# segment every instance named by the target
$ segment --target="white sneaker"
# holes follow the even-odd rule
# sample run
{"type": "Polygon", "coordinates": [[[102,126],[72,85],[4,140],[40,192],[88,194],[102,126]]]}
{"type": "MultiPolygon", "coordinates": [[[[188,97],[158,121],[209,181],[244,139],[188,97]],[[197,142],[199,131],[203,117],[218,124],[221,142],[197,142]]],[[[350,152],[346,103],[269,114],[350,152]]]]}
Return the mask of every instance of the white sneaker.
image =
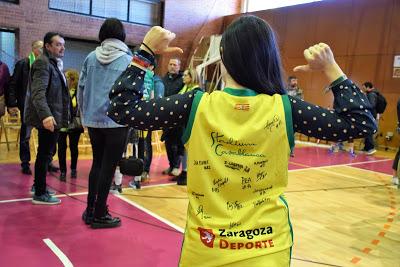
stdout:
{"type": "Polygon", "coordinates": [[[375,149],[371,149],[367,151],[366,154],[368,155],[372,155],[376,153],[378,151],[375,149]]]}
{"type": "Polygon", "coordinates": [[[173,168],[171,172],[171,175],[176,176],[178,176],[180,174],[180,170],[177,168],[173,168]]]}
{"type": "Polygon", "coordinates": [[[392,178],[392,184],[395,185],[399,185],[399,178],[395,176],[393,177],[392,178]]]}

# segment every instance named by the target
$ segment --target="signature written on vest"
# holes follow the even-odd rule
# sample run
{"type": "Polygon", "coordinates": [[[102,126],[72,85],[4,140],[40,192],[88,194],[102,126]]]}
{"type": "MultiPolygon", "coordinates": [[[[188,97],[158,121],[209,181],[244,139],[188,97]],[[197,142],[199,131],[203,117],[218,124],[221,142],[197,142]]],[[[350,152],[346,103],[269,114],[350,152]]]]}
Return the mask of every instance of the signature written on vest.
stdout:
{"type": "Polygon", "coordinates": [[[273,115],[275,116],[271,119],[273,120],[267,120],[266,124],[264,128],[265,129],[270,131],[268,132],[272,132],[272,130],[279,128],[282,123],[281,119],[276,115],[273,115]]]}
{"type": "Polygon", "coordinates": [[[256,147],[257,144],[250,142],[245,142],[234,139],[230,137],[226,137],[218,132],[211,132],[210,136],[211,138],[211,147],[214,151],[217,156],[230,155],[236,156],[253,157],[264,157],[266,155],[247,151],[246,147],[256,147]]]}
{"type": "Polygon", "coordinates": [[[251,169],[247,166],[243,165],[242,164],[229,161],[224,161],[224,164],[226,168],[231,168],[229,169],[241,171],[243,168],[243,171],[247,173],[250,172],[251,169]]]}
{"type": "Polygon", "coordinates": [[[209,166],[209,161],[207,160],[194,160],[194,166],[204,166],[202,167],[206,170],[210,170],[211,168],[210,164],[209,166]]]}
{"type": "Polygon", "coordinates": [[[220,192],[220,188],[224,186],[228,183],[229,179],[228,177],[223,177],[225,178],[221,178],[215,179],[214,177],[213,183],[212,192],[220,192]]]}
{"type": "Polygon", "coordinates": [[[226,202],[227,210],[239,210],[243,208],[243,204],[238,201],[228,201],[226,202]]]}

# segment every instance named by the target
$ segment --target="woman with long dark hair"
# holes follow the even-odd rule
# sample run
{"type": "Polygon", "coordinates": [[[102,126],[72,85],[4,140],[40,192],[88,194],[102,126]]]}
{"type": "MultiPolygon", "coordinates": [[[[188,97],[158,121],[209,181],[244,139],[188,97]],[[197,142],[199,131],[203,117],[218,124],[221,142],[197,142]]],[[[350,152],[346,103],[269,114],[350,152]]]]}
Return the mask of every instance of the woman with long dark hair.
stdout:
{"type": "Polygon", "coordinates": [[[328,45],[320,43],[305,50],[304,55],[308,65],[295,67],[295,71],[320,71],[326,76],[335,99],[333,112],[287,95],[282,80],[282,69],[278,47],[271,27],[263,20],[254,16],[243,16],[232,23],[223,34],[221,44],[221,58],[226,70],[223,70],[224,90],[210,93],[192,92],[151,101],[140,101],[143,76],[142,69],[153,60],[156,53],[177,52],[181,49],[168,46],[176,35],[160,27],[153,27],[145,37],[139,53],[134,56],[134,63],[117,79],[110,93],[111,102],[107,114],[116,122],[142,129],[161,129],[175,125],[187,126],[183,137],[188,154],[188,180],[187,187],[189,200],[188,217],[180,262],[180,266],[289,266],[293,239],[288,206],[284,194],[288,181],[288,164],[290,152],[294,144],[294,131],[325,140],[340,141],[363,137],[376,131],[376,125],[370,111],[370,106],[366,98],[353,82],[346,77],[336,62],[328,45]]]}

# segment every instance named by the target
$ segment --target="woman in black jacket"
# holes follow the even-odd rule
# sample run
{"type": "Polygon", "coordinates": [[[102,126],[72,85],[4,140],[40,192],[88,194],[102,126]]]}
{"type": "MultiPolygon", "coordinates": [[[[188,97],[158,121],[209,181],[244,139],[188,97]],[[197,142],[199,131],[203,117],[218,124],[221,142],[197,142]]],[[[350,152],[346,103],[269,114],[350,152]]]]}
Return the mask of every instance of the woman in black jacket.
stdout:
{"type": "Polygon", "coordinates": [[[60,169],[60,181],[66,181],[67,168],[66,163],[67,137],[69,138],[69,145],[71,156],[71,178],[77,178],[77,163],[79,151],[78,150],[78,144],[80,136],[83,131],[83,127],[80,123],[80,119],[78,110],[77,91],[77,87],[79,78],[79,74],[77,70],[72,69],[68,69],[65,74],[70,95],[70,101],[71,122],[67,127],[60,130],[58,141],[58,154],[60,169]]]}

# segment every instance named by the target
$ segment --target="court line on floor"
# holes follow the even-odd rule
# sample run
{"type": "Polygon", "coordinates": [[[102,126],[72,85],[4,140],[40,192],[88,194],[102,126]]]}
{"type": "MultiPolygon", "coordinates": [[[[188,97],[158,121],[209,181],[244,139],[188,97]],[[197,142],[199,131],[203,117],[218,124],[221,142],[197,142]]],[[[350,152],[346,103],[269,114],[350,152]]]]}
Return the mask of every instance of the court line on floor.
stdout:
{"type": "MultiPolygon", "coordinates": [[[[32,200],[32,197],[28,197],[30,198],[11,199],[5,200],[0,200],[0,204],[17,202],[30,201],[32,200]]],[[[56,197],[61,198],[71,196],[87,195],[89,193],[86,191],[84,192],[80,192],[64,194],[60,194],[56,195],[56,197]]],[[[149,185],[142,186],[142,188],[146,188],[159,187],[167,186],[176,185],[175,183],[167,183],[163,184],[159,184],[149,185]]],[[[57,190],[56,188],[52,187],[51,187],[52,189],[57,190]]]]}
{"type": "MultiPolygon", "coordinates": [[[[383,185],[379,182],[371,181],[366,181],[365,179],[356,177],[356,176],[345,174],[339,173],[329,170],[325,169],[328,168],[337,167],[341,167],[345,166],[348,167],[352,167],[351,165],[347,164],[343,164],[339,165],[333,165],[320,167],[316,167],[308,166],[308,168],[302,169],[298,169],[290,171],[288,172],[292,172],[302,170],[306,170],[319,171],[335,175],[340,175],[340,176],[355,180],[357,180],[374,184],[375,185],[383,185]]],[[[389,175],[379,172],[368,170],[369,172],[373,172],[380,175],[384,175],[389,176],[389,175]]],[[[364,170],[366,169],[358,168],[356,169],[359,170],[364,170]]],[[[306,167],[307,167],[307,165],[301,164],[302,165],[306,167]]]]}
{"type": "Polygon", "coordinates": [[[329,266],[334,267],[344,267],[344,266],[332,264],[320,262],[315,261],[311,260],[303,259],[292,257],[292,261],[295,260],[305,262],[311,263],[319,265],[329,266]]]}
{"type": "Polygon", "coordinates": [[[53,241],[48,238],[44,239],[43,240],[43,241],[53,252],[59,259],[65,267],[73,267],[73,265],[71,261],[68,258],[56,245],[53,241]]]}
{"type": "MultiPolygon", "coordinates": [[[[392,161],[392,159],[382,159],[380,160],[366,161],[350,163],[342,164],[338,164],[322,166],[311,166],[300,163],[294,162],[289,162],[289,164],[298,165],[296,166],[306,167],[303,169],[299,169],[289,170],[289,172],[293,172],[302,171],[306,169],[314,169],[314,170],[323,168],[332,167],[348,166],[366,164],[371,163],[375,163],[387,161],[392,161]]],[[[387,174],[382,173],[382,174],[387,175],[387,174]]]]}
{"type": "MultiPolygon", "coordinates": [[[[392,159],[381,159],[383,160],[366,161],[346,164],[342,164],[323,166],[314,167],[300,163],[290,162],[292,164],[304,167],[303,169],[288,170],[288,172],[293,172],[315,170],[321,170],[328,173],[337,175],[338,173],[323,169],[334,167],[347,166],[351,167],[353,165],[372,163],[388,161],[392,159]]],[[[31,201],[33,198],[23,198],[19,199],[0,200],[0,204],[7,203],[19,202],[24,201],[31,201]]],[[[176,185],[177,184],[168,182],[163,184],[143,185],[142,188],[146,188],[159,187],[176,185]]],[[[60,194],[56,197],[64,197],[69,196],[84,195],[89,192],[78,192],[76,193],[60,194]]],[[[370,170],[361,168],[357,168],[357,169],[365,171],[371,172],[382,175],[390,176],[390,175],[380,172],[370,170]]],[[[359,180],[365,181],[365,179],[356,178],[356,177],[342,174],[343,176],[354,179],[359,180]]],[[[370,181],[368,182],[378,185],[382,185],[382,184],[370,181]]],[[[52,187],[52,189],[57,190],[56,188],[52,187]]]]}
{"type": "Polygon", "coordinates": [[[137,208],[153,217],[162,222],[173,228],[178,231],[182,233],[184,233],[184,229],[182,227],[178,226],[175,224],[151,211],[130,199],[126,198],[122,195],[116,195],[114,196],[120,199],[137,208]]]}
{"type": "MultiPolygon", "coordinates": [[[[387,186],[386,189],[388,190],[389,204],[390,211],[386,217],[387,221],[379,231],[376,235],[377,237],[370,241],[370,245],[365,247],[361,250],[361,252],[367,255],[369,255],[371,251],[375,249],[376,250],[382,238],[384,237],[391,227],[397,212],[398,212],[396,205],[397,205],[395,194],[397,190],[392,187],[387,186]]],[[[359,263],[362,260],[362,256],[353,256],[353,257],[350,261],[351,263],[355,265],[359,263]]],[[[383,177],[378,177],[379,179],[383,181],[383,177]]]]}

